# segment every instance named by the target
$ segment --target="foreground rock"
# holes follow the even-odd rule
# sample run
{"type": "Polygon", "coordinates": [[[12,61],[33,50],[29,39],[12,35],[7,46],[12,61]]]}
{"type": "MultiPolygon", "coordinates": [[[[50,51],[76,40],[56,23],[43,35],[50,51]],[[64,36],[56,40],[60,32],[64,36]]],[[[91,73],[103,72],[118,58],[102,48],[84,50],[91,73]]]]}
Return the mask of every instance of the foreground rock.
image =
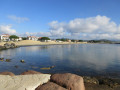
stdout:
{"type": "Polygon", "coordinates": [[[85,90],[83,79],[82,77],[74,74],[66,73],[64,74],[55,74],[51,76],[51,81],[55,82],[55,83],[68,89],[69,90],[85,90]]]}
{"type": "Polygon", "coordinates": [[[15,76],[15,74],[11,72],[0,72],[0,75],[6,75],[15,76]]]}
{"type": "Polygon", "coordinates": [[[34,89],[37,90],[68,90],[52,82],[48,82],[48,83],[38,87],[39,88],[34,89]]]}
{"type": "Polygon", "coordinates": [[[50,78],[50,75],[48,74],[35,74],[33,75],[24,75],[12,76],[12,77],[8,75],[0,75],[0,90],[36,90],[34,89],[38,87],[38,86],[48,82],[50,78]]]}
{"type": "Polygon", "coordinates": [[[120,79],[119,79],[115,78],[117,79],[113,78],[108,78],[101,76],[103,77],[92,77],[86,76],[84,77],[84,81],[86,89],[87,90],[120,90],[120,79]]]}
{"type": "Polygon", "coordinates": [[[40,72],[35,71],[31,70],[27,70],[29,71],[26,71],[22,73],[21,74],[21,75],[25,75],[34,74],[43,74],[40,72]]]}

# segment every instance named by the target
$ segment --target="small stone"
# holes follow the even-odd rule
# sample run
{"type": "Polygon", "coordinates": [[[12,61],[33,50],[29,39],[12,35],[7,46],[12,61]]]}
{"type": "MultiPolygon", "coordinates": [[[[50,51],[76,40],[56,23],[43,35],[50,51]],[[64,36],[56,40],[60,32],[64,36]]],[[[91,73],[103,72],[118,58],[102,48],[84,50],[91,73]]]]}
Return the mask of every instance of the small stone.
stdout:
{"type": "Polygon", "coordinates": [[[25,63],[25,61],[24,60],[20,60],[21,63],[25,63]]]}
{"type": "Polygon", "coordinates": [[[54,68],[56,66],[52,66],[49,68],[54,68]]]}
{"type": "Polygon", "coordinates": [[[45,68],[41,68],[39,69],[46,70],[50,70],[52,68],[48,67],[43,67],[45,68]]]}
{"type": "Polygon", "coordinates": [[[11,59],[6,59],[5,62],[11,62],[11,59]]]}
{"type": "Polygon", "coordinates": [[[0,61],[5,61],[2,59],[0,59],[0,61]]]}

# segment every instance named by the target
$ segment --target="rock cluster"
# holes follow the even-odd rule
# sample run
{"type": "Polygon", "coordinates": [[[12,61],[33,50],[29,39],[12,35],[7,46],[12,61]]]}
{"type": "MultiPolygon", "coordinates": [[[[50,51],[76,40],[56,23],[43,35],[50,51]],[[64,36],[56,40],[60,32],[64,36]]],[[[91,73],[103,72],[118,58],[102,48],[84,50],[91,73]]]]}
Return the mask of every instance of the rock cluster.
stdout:
{"type": "Polygon", "coordinates": [[[0,74],[0,90],[85,90],[85,89],[88,90],[120,90],[120,79],[116,79],[100,77],[94,77],[86,76],[82,78],[83,77],[73,74],[69,73],[59,74],[55,74],[51,75],[47,74],[43,74],[39,72],[31,70],[29,70],[27,71],[20,74],[22,75],[17,75],[16,77],[13,73],[9,72],[0,72],[1,76],[0,74]],[[5,86],[6,87],[10,89],[4,89],[4,84],[5,86]],[[8,79],[9,82],[6,85],[5,82],[7,82],[8,79]],[[47,78],[43,76],[46,75],[47,77],[47,78]],[[1,84],[1,81],[5,81],[3,82],[1,84]],[[44,82],[43,81],[45,80],[47,82],[44,82]],[[9,81],[10,80],[14,80],[13,81],[9,81]],[[22,82],[21,84],[21,80],[23,80],[22,82]],[[43,82],[42,84],[39,82],[43,82]],[[21,86],[20,88],[19,86],[20,84],[21,86]],[[20,78],[20,79],[18,78],[19,76],[20,78]],[[9,88],[12,87],[12,89],[9,88]],[[83,80],[84,78],[84,82],[83,80]],[[17,88],[19,87],[19,89],[17,88]],[[6,74],[6,77],[5,76],[6,74]],[[2,76],[4,77],[1,77],[2,76]],[[40,78],[42,79],[39,79],[40,78]],[[7,79],[6,78],[7,77],[7,79]]]}
{"type": "Polygon", "coordinates": [[[4,81],[4,82],[1,86],[0,84],[0,90],[4,90],[3,89],[5,90],[85,90],[83,79],[82,77],[77,75],[68,73],[62,74],[55,74],[50,77],[50,75],[46,74],[42,74],[42,73],[30,70],[22,73],[21,74],[21,75],[14,76],[14,74],[10,72],[8,72],[0,73],[1,74],[3,75],[7,75],[7,78],[6,80],[6,77],[4,76],[2,78],[0,74],[0,79],[0,80],[4,81]],[[4,89],[4,88],[6,84],[5,81],[6,83],[7,82],[7,84],[7,85],[6,89],[4,89]],[[12,78],[8,76],[8,75],[12,76],[12,78]],[[7,81],[7,79],[12,81],[9,81],[8,82],[7,81]],[[41,78],[39,79],[37,81],[37,78],[41,78]],[[12,82],[13,79],[14,82],[12,82]],[[45,81],[44,83],[42,82],[45,81]],[[36,89],[35,87],[36,85],[36,89]],[[12,83],[9,83],[10,82],[12,83]],[[41,82],[43,83],[40,83],[41,82]],[[23,87],[20,87],[21,86],[23,87]]]}
{"type": "Polygon", "coordinates": [[[16,45],[13,43],[5,43],[4,46],[6,49],[11,48],[16,48],[16,45]]]}

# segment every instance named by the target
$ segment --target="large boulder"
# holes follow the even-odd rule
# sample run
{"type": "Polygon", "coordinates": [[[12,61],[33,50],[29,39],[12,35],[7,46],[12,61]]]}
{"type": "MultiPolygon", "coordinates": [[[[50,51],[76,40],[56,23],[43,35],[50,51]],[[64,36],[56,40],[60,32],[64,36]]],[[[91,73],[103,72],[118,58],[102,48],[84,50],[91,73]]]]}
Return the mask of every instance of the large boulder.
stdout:
{"type": "Polygon", "coordinates": [[[49,82],[36,88],[35,90],[68,90],[52,82],[49,82]]]}
{"type": "Polygon", "coordinates": [[[43,74],[40,72],[35,71],[31,70],[27,70],[29,71],[26,71],[20,74],[22,75],[35,74],[43,74]]]}
{"type": "Polygon", "coordinates": [[[15,43],[11,43],[11,48],[15,48],[16,47],[15,43]]]}
{"type": "Polygon", "coordinates": [[[11,77],[12,76],[6,75],[0,75],[0,90],[35,90],[38,86],[48,82],[50,78],[50,75],[48,74],[35,74],[33,75],[19,75],[11,77]]]}
{"type": "Polygon", "coordinates": [[[10,48],[11,46],[11,44],[7,43],[5,43],[4,46],[6,48],[10,48]]]}
{"type": "Polygon", "coordinates": [[[0,75],[4,75],[15,76],[15,74],[11,72],[0,72],[0,75]]]}
{"type": "Polygon", "coordinates": [[[82,77],[74,74],[66,73],[64,74],[55,74],[51,76],[51,81],[52,81],[58,84],[59,85],[64,87],[68,89],[69,90],[85,90],[83,79],[82,77]]]}

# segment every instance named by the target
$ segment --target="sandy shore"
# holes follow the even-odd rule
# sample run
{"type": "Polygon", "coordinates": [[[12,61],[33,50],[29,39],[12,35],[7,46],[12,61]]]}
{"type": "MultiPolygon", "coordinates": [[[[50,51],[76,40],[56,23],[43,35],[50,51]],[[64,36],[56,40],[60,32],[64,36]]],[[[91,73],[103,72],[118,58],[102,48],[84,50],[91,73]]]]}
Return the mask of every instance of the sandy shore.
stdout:
{"type": "MultiPolygon", "coordinates": [[[[84,44],[88,42],[76,42],[78,43],[74,42],[57,42],[53,41],[49,42],[43,42],[30,40],[21,40],[23,41],[13,42],[12,41],[7,43],[15,43],[15,45],[19,46],[23,46],[36,45],[55,45],[68,44],[84,44]]],[[[0,42],[0,46],[2,46],[7,42],[0,42]]]]}

